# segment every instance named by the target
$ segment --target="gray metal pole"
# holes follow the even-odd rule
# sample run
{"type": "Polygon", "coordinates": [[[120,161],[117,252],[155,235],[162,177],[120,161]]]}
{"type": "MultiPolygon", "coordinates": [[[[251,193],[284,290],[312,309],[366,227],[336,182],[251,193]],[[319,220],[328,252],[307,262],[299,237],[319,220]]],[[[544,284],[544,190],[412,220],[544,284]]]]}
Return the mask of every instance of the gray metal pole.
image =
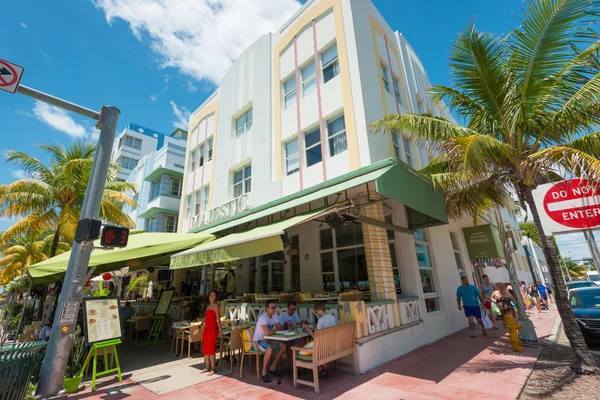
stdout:
{"type": "MultiPolygon", "coordinates": [[[[99,122],[97,126],[100,130],[98,145],[91,173],[83,203],[80,219],[98,217],[107,176],[114,137],[120,112],[116,107],[106,106],[101,109],[99,122]]],[[[57,317],[53,326],[46,353],[41,367],[39,383],[37,387],[36,398],[44,399],[56,396],[63,387],[64,374],[72,345],[72,335],[75,330],[76,321],[70,324],[60,325],[57,317]]],[[[90,256],[93,249],[93,241],[85,241],[80,243],[74,242],[63,286],[60,294],[57,314],[67,301],[80,303],[83,295],[82,289],[86,279],[90,256]]]]}
{"type": "Polygon", "coordinates": [[[25,309],[27,306],[28,301],[31,291],[33,283],[33,281],[31,278],[30,283],[25,299],[22,313],[21,314],[19,322],[16,333],[17,337],[18,338],[24,317],[25,313],[25,309]]]}
{"type": "Polygon", "coordinates": [[[81,115],[95,120],[99,120],[100,116],[99,112],[78,105],[59,98],[23,85],[19,85],[17,92],[27,96],[56,106],[64,109],[81,115]]]}
{"type": "Polygon", "coordinates": [[[592,259],[597,271],[600,271],[600,250],[598,249],[598,245],[596,241],[592,230],[588,229],[583,231],[587,243],[592,257],[592,259]]]}
{"type": "Polygon", "coordinates": [[[529,246],[527,245],[523,245],[525,252],[528,264],[533,281],[534,284],[537,288],[537,284],[540,280],[536,274],[535,273],[531,260],[531,255],[529,251],[529,246]]]}

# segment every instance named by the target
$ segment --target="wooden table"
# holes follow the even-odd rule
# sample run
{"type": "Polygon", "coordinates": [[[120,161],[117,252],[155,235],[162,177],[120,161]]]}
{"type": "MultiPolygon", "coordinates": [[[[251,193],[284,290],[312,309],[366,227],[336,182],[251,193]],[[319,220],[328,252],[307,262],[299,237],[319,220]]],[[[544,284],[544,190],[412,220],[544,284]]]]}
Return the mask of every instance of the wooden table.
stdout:
{"type": "MultiPolygon", "coordinates": [[[[284,343],[290,342],[307,337],[310,337],[310,335],[304,331],[303,332],[288,336],[288,335],[277,334],[273,335],[266,336],[262,339],[276,340],[274,341],[286,342],[284,343]]],[[[286,371],[290,370],[288,364],[290,360],[289,354],[291,354],[290,346],[287,346],[286,353],[286,371]]]]}

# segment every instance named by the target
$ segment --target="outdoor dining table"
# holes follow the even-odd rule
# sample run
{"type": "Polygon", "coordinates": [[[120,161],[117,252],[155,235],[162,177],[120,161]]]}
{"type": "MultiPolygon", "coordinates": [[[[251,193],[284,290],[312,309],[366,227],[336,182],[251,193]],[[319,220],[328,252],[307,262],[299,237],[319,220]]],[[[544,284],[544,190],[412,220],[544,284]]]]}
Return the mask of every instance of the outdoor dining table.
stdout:
{"type": "Polygon", "coordinates": [[[181,347],[183,352],[183,339],[187,330],[188,332],[192,324],[172,324],[173,335],[173,339],[171,348],[171,352],[173,352],[173,344],[175,344],[175,355],[177,356],[179,353],[178,348],[179,350],[179,340],[181,340],[181,347]]]}
{"type": "MultiPolygon", "coordinates": [[[[272,335],[264,336],[264,339],[273,340],[282,342],[286,343],[295,341],[306,337],[310,337],[310,335],[304,331],[292,335],[276,334],[272,335]]],[[[290,359],[289,355],[291,354],[290,346],[287,346],[286,363],[286,370],[288,370],[289,366],[288,364],[290,359]]]]}

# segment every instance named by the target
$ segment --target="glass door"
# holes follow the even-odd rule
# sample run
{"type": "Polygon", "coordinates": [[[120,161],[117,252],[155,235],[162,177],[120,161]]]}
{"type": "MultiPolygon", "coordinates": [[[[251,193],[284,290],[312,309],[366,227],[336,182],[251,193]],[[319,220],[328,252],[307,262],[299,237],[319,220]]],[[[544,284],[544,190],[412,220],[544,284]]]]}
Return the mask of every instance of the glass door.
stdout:
{"type": "Polygon", "coordinates": [[[270,280],[269,284],[270,288],[270,291],[275,291],[279,292],[283,291],[284,287],[284,262],[278,260],[276,261],[272,259],[269,263],[270,280]]]}

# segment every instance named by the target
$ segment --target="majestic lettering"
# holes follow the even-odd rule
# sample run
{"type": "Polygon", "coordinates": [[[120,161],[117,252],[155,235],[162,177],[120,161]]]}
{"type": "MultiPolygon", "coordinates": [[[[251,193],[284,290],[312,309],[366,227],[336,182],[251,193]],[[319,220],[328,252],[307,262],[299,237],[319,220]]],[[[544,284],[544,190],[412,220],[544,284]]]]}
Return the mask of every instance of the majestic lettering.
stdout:
{"type": "Polygon", "coordinates": [[[245,194],[230,201],[196,216],[194,218],[192,222],[193,228],[197,228],[202,226],[211,224],[228,217],[249,209],[249,205],[248,194],[245,194]]]}

